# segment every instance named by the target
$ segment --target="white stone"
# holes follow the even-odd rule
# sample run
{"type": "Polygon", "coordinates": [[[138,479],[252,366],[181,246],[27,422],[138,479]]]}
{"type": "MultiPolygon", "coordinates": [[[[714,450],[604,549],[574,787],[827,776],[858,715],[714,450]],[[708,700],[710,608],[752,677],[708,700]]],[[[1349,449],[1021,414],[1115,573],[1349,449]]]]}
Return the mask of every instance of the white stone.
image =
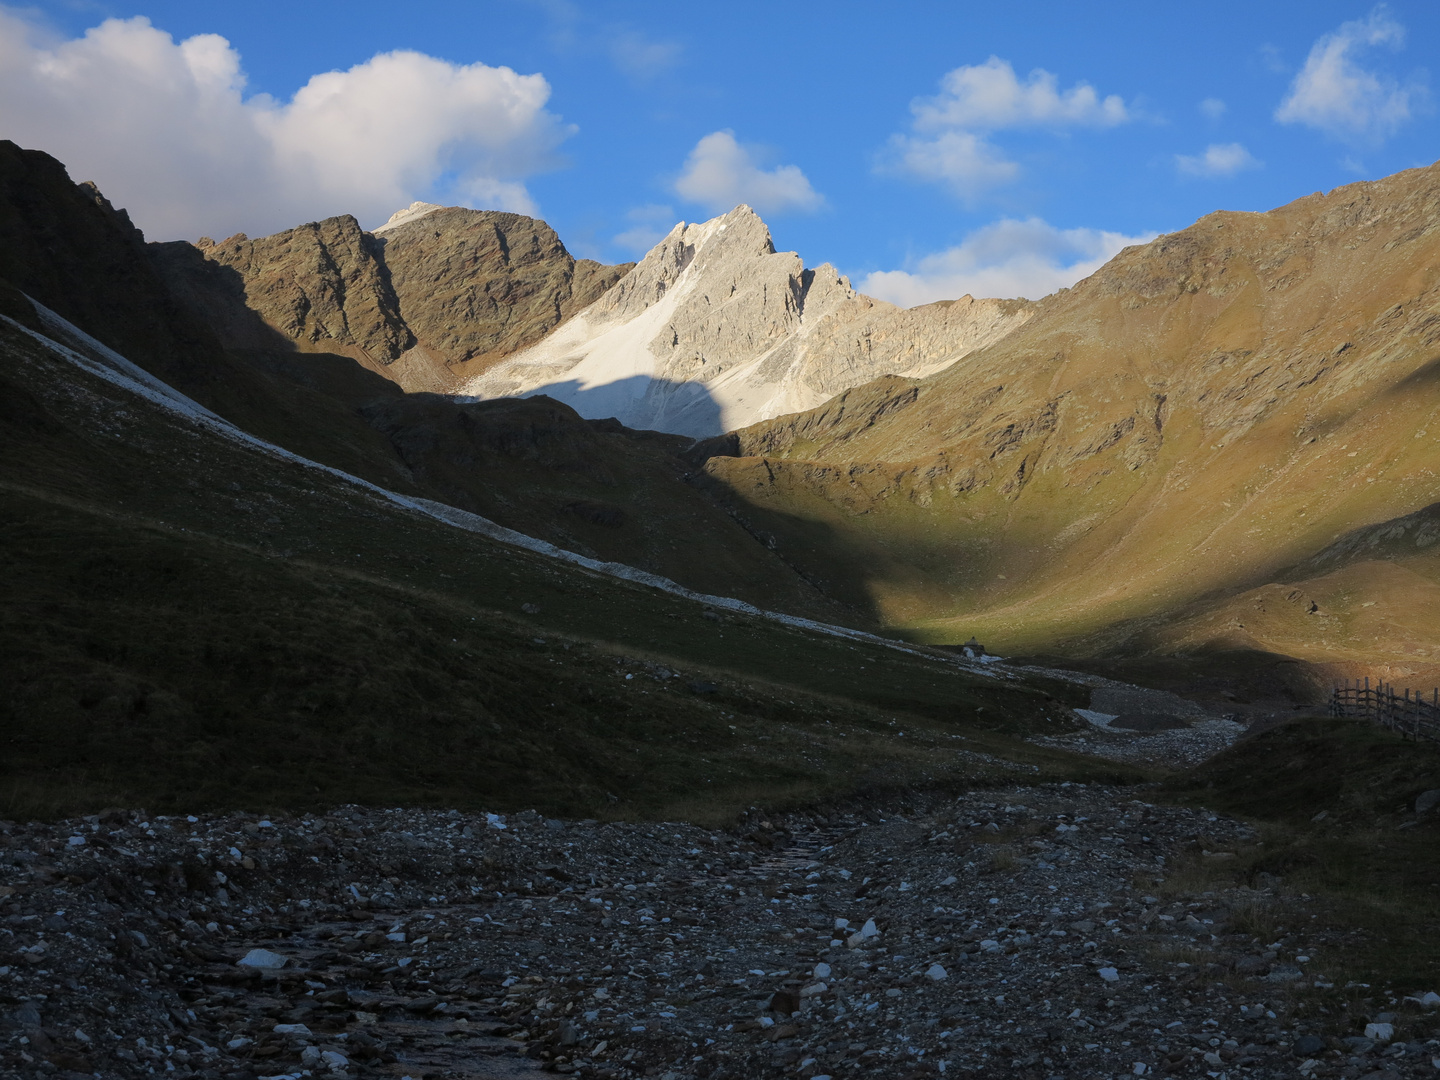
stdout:
{"type": "Polygon", "coordinates": [[[1419,1004],[1425,1007],[1430,1008],[1440,1007],[1440,995],[1432,991],[1426,993],[1419,998],[1419,1004]]]}
{"type": "Polygon", "coordinates": [[[1120,977],[1117,969],[1113,967],[1103,967],[1098,969],[1097,974],[1104,980],[1108,982],[1118,982],[1120,977]]]}
{"type": "Polygon", "coordinates": [[[1381,1043],[1389,1042],[1394,1036],[1394,1026],[1390,1023],[1371,1023],[1366,1025],[1364,1032],[1365,1037],[1381,1043]]]}
{"type": "Polygon", "coordinates": [[[1002,947],[998,941],[993,939],[985,939],[978,943],[982,952],[993,952],[1001,950],[1002,947]]]}
{"type": "Polygon", "coordinates": [[[926,977],[933,981],[942,981],[948,977],[948,973],[944,967],[938,963],[934,963],[925,972],[926,977]]]}
{"type": "Polygon", "coordinates": [[[813,977],[817,979],[828,979],[832,973],[832,968],[828,963],[820,962],[815,965],[812,972],[813,977]]]}
{"type": "Polygon", "coordinates": [[[387,941],[398,943],[404,943],[406,940],[406,934],[402,931],[398,931],[396,932],[392,932],[385,935],[387,941]]]}
{"type": "Polygon", "coordinates": [[[817,981],[802,988],[799,992],[799,996],[803,998],[815,996],[824,992],[829,988],[824,981],[817,981]]]}
{"type": "Polygon", "coordinates": [[[280,1023],[275,1025],[272,1029],[275,1034],[284,1035],[310,1037],[312,1033],[308,1026],[302,1023],[294,1023],[292,1024],[280,1023]]]}
{"type": "Polygon", "coordinates": [[[339,1071],[345,1069],[349,1064],[348,1059],[345,1055],[335,1051],[327,1051],[322,1052],[320,1056],[321,1060],[333,1071],[339,1071]]]}
{"type": "Polygon", "coordinates": [[[862,928],[859,932],[862,937],[867,939],[879,936],[881,932],[878,928],[873,918],[866,920],[862,928]]]}
{"type": "Polygon", "coordinates": [[[951,874],[939,883],[940,887],[947,887],[958,883],[958,878],[951,874]]]}
{"type": "Polygon", "coordinates": [[[261,949],[253,949],[237,962],[237,965],[262,970],[274,970],[284,967],[287,962],[287,957],[269,950],[261,949]]]}

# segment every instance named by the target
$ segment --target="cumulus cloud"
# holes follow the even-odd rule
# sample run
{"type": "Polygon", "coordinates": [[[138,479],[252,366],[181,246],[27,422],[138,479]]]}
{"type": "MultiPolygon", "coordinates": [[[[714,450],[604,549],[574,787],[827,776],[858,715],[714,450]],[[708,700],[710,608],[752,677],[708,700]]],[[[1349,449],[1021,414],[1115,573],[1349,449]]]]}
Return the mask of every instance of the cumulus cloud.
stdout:
{"type": "Polygon", "coordinates": [[[1110,127],[1130,120],[1129,110],[1118,95],[1101,96],[1084,81],[1063,92],[1058,89],[1058,76],[1037,68],[1021,83],[1010,63],[992,55],[984,64],[956,68],[941,78],[941,94],[916,100],[911,106],[917,131],[934,131],[950,129],[987,130],[1027,127],[1110,127]]]}
{"type": "Polygon", "coordinates": [[[1009,62],[993,56],[985,64],[957,67],[942,78],[940,94],[911,102],[912,132],[892,136],[878,166],[883,171],[900,173],[948,186],[967,202],[1018,177],[1021,168],[1002,153],[987,136],[999,130],[1034,128],[1063,129],[1080,127],[1109,128],[1130,121],[1132,112],[1118,95],[1102,96],[1084,81],[1062,92],[1056,75],[1037,68],[1022,82],[1009,62]]]}
{"type": "Polygon", "coordinates": [[[533,212],[524,179],[558,164],[554,151],[571,130],[545,108],[551,89],[543,77],[477,63],[461,66],[408,50],[383,53],[345,71],[316,74],[287,102],[262,94],[247,96],[240,56],[223,37],[206,33],[178,42],[144,18],[108,19],[76,40],[54,39],[15,12],[0,9],[0,129],[8,138],[59,157],[77,179],[94,179],[112,201],[129,209],[135,222],[155,238],[195,237],[203,232],[264,234],[308,220],[349,212],[370,226],[417,198],[533,212]]]}
{"type": "Polygon", "coordinates": [[[1059,229],[1036,217],[1023,220],[1003,219],[970,234],[960,245],[921,258],[911,269],[870,273],[858,286],[863,293],[906,307],[968,295],[979,297],[1023,297],[1035,300],[1090,275],[1127,245],[1149,242],[1156,234],[1129,236],[1115,232],[1087,228],[1059,229]]]}
{"type": "Polygon", "coordinates": [[[726,211],[741,203],[746,203],[762,214],[777,214],[790,211],[812,212],[821,208],[824,200],[797,165],[783,165],[767,171],[759,167],[751,150],[739,144],[731,131],[723,129],[701,138],[686,160],[683,172],[673,186],[676,194],[713,212],[726,211]]]}
{"type": "Polygon", "coordinates": [[[932,138],[898,135],[891,137],[889,168],[922,180],[939,183],[949,187],[958,195],[968,200],[1014,179],[1021,171],[1018,164],[1005,158],[998,149],[982,137],[971,132],[949,131],[932,138]]]}
{"type": "Polygon", "coordinates": [[[1203,100],[1199,103],[1198,110],[1211,121],[1218,121],[1227,110],[1227,104],[1221,99],[1211,97],[1203,100]]]}
{"type": "Polygon", "coordinates": [[[1193,156],[1175,155],[1177,169],[1181,174],[1199,177],[1228,177],[1244,170],[1261,167],[1261,163],[1240,143],[1214,144],[1207,147],[1203,154],[1193,156]]]}
{"type": "Polygon", "coordinates": [[[666,235],[678,220],[671,206],[662,204],[649,204],[628,210],[626,217],[629,227],[612,238],[614,243],[622,249],[638,255],[646,253],[666,235]]]}
{"type": "Polygon", "coordinates": [[[1361,67],[1356,54],[1382,45],[1396,50],[1404,45],[1405,30],[1381,5],[1366,19],[1344,23],[1339,29],[1318,39],[1274,116],[1281,123],[1301,123],[1347,143],[1377,144],[1398,130],[1427,99],[1425,87],[1416,80],[1403,87],[1391,76],[1361,67]]]}

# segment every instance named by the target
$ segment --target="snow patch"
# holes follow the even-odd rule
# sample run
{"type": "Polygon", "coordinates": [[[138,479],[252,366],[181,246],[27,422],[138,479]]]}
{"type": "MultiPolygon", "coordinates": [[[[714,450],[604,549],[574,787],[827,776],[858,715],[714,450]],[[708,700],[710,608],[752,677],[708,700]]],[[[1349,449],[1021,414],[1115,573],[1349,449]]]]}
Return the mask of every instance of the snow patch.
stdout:
{"type": "Polygon", "coordinates": [[[695,592],[666,578],[627,565],[592,559],[505,527],[476,514],[430,500],[397,494],[356,476],[306,458],[247,433],[182,394],[32,299],[38,317],[54,337],[39,333],[7,317],[0,318],[68,362],[126,392],[131,393],[220,436],[282,460],[320,472],[409,511],[492,540],[572,564],[600,574],[660,590],[710,607],[770,620],[780,624],[960,667],[992,678],[1012,680],[1018,676],[962,657],[940,655],[863,631],[759,608],[738,599],[695,592]]]}

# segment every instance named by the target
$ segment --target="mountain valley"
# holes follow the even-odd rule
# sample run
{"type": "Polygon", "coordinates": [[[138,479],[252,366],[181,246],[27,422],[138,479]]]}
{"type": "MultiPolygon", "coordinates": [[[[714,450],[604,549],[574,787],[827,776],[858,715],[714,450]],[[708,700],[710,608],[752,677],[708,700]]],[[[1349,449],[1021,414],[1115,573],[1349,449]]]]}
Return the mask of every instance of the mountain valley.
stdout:
{"type": "Polygon", "coordinates": [[[512,1078],[540,1071],[619,1078],[1061,1076],[1404,1077],[1434,1074],[1440,761],[1432,743],[1324,712],[1334,680],[1368,676],[1427,693],[1440,678],[1440,165],[1310,196],[1265,214],[1220,213],[1119,255],[1088,279],[1038,301],[965,297],[903,310],[857,292],[832,265],[806,268],[748,207],[674,229],[637,264],[577,260],[547,223],[523,215],[414,203],[371,232],[345,214],[266,236],[149,244],[124,213],[48,155],[0,141],[0,679],[0,1069],[38,1079],[512,1078]]]}

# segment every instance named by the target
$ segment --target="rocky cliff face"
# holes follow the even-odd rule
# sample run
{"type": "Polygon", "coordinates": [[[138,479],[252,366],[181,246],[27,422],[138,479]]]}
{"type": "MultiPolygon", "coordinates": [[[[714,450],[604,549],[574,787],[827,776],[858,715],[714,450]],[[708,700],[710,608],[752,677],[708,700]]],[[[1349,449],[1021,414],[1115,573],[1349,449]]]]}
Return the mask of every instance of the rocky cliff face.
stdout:
{"type": "Polygon", "coordinates": [[[1091,278],[1038,304],[1026,324],[925,379],[886,379],[860,386],[814,410],[764,422],[711,445],[710,469],[758,506],[811,524],[787,555],[799,565],[849,566],[896,624],[957,642],[974,633],[1004,649],[1051,647],[1065,639],[1084,649],[1215,646],[1268,649],[1324,659],[1382,649],[1436,662],[1436,628],[1392,608],[1393,626],[1416,626],[1402,634],[1361,632],[1386,597],[1440,595],[1440,560],[1416,539],[1404,560],[1361,558],[1346,571],[1305,569],[1305,561],[1349,530],[1405,517],[1435,501],[1440,460],[1440,418],[1435,393],[1440,352],[1440,166],[1301,199],[1269,214],[1216,213],[1185,230],[1124,252],[1091,278]],[[1308,581],[1304,614],[1260,634],[1254,587],[1308,581]],[[1241,607],[1212,605],[1215,596],[1247,596],[1241,607]],[[810,540],[820,522],[833,531],[822,547],[810,540]]]}
{"type": "Polygon", "coordinates": [[[376,259],[377,245],[349,214],[303,225],[256,241],[241,233],[217,243],[203,237],[193,248],[182,242],[158,245],[158,258],[177,287],[188,288],[212,322],[232,344],[259,345],[255,331],[247,328],[246,312],[256,314],[280,336],[307,348],[356,350],[370,366],[381,368],[394,362],[416,341],[402,318],[384,266],[376,259]]]}
{"type": "Polygon", "coordinates": [[[464,384],[460,392],[486,398],[541,392],[567,402],[587,417],[615,416],[628,425],[702,436],[819,404],[840,391],[882,374],[925,374],[1006,333],[1029,317],[1028,301],[963,300],[906,311],[856,293],[830,264],[808,270],[796,254],[776,252],[767,226],[745,206],[708,222],[677,227],[609,291],[547,339],[464,384]]]}
{"type": "Polygon", "coordinates": [[[534,343],[610,287],[631,268],[573,259],[553,230],[542,221],[514,214],[458,208],[440,208],[376,231],[383,261],[406,324],[420,347],[457,379],[478,374],[491,364],[534,343]]]}
{"type": "Polygon", "coordinates": [[[189,297],[228,341],[251,348],[276,343],[252,318],[298,348],[344,354],[408,390],[447,391],[459,380],[536,341],[579,308],[591,302],[630,268],[574,259],[546,223],[514,214],[420,204],[400,212],[373,234],[362,231],[353,216],[343,215],[255,240],[240,234],[223,241],[156,245],[156,257],[173,289],[189,297]]]}
{"type": "Polygon", "coordinates": [[[40,151],[26,150],[9,141],[0,141],[0,277],[112,348],[129,355],[190,393],[199,393],[221,345],[207,327],[181,309],[146,259],[144,238],[123,210],[116,210],[92,184],[74,184],[61,163],[40,151]]]}

